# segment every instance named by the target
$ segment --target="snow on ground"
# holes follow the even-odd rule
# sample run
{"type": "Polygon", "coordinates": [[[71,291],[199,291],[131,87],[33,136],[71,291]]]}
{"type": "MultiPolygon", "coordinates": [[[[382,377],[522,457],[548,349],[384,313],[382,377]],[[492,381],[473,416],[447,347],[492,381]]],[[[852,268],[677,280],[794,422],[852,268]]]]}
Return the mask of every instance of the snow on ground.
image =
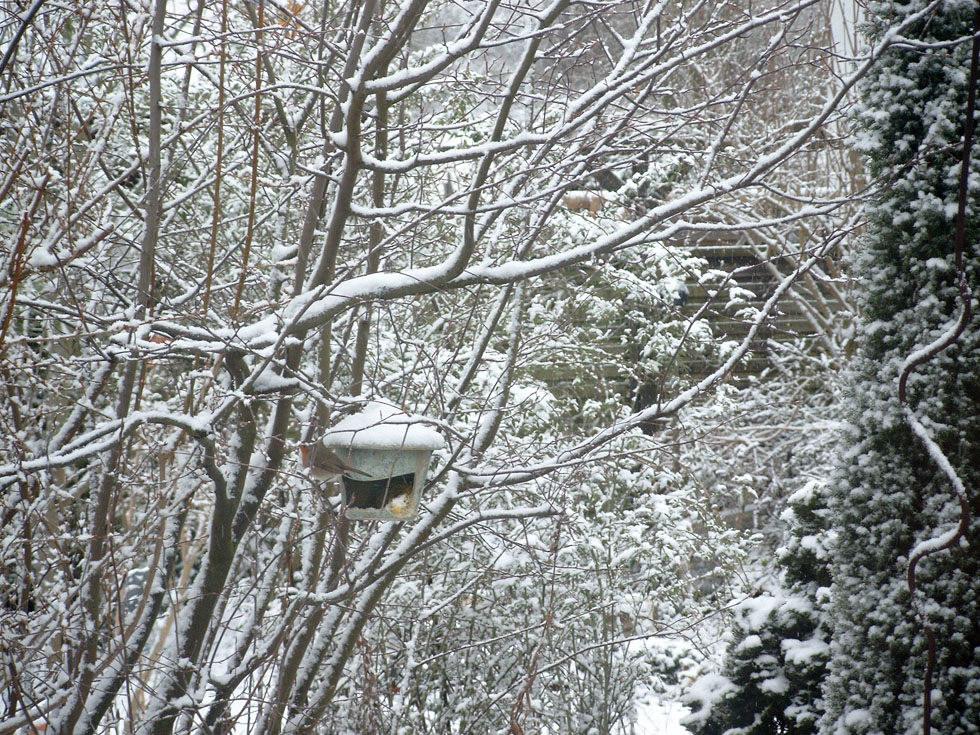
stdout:
{"type": "Polygon", "coordinates": [[[680,725],[680,719],[689,713],[689,709],[677,702],[662,701],[655,695],[651,694],[642,700],[638,708],[638,717],[636,725],[636,735],[690,735],[689,731],[680,725]]]}

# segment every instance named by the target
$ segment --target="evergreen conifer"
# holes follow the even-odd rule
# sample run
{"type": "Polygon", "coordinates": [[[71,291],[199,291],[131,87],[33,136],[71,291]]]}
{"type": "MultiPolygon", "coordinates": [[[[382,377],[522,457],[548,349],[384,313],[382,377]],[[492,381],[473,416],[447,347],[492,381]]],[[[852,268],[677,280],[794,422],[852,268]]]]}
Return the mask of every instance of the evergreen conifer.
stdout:
{"type": "Polygon", "coordinates": [[[823,710],[821,687],[826,675],[829,629],[824,612],[830,581],[826,545],[826,485],[814,480],[792,495],[782,519],[788,524],[787,542],[780,554],[781,578],[776,589],[742,602],[735,610],[733,638],[722,673],[699,680],[685,699],[694,712],[683,723],[694,735],[813,735],[823,710]]]}
{"type": "Polygon", "coordinates": [[[832,735],[937,732],[952,735],[980,732],[980,333],[975,318],[960,319],[965,299],[961,276],[974,295],[980,292],[980,219],[976,154],[960,246],[956,234],[961,209],[959,190],[971,75],[971,36],[976,33],[977,2],[960,0],[936,3],[916,0],[906,3],[870,2],[872,39],[894,31],[902,23],[901,39],[886,53],[864,84],[860,146],[868,156],[872,175],[882,183],[881,194],[869,210],[868,227],[854,270],[866,289],[860,352],[853,369],[853,428],[831,500],[832,522],[836,538],[831,609],[834,633],[822,731],[832,735]],[[912,427],[917,421],[962,482],[973,519],[969,522],[949,476],[912,427]]]}

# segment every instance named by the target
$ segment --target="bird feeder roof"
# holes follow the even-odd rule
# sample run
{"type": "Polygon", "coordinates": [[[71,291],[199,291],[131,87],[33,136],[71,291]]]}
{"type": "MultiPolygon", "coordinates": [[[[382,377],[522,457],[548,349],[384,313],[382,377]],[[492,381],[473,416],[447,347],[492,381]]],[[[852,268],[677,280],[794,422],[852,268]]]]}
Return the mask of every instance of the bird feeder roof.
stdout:
{"type": "Polygon", "coordinates": [[[390,404],[379,402],[369,402],[362,410],[341,420],[323,437],[323,444],[328,447],[338,449],[431,450],[440,448],[445,444],[441,434],[425,424],[426,418],[409,414],[390,404]]]}

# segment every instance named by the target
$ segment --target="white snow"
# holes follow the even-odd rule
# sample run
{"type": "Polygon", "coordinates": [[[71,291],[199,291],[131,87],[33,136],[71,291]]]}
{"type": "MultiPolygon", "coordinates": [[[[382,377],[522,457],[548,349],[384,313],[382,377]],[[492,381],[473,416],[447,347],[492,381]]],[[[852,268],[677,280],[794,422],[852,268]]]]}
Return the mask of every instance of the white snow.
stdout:
{"type": "Polygon", "coordinates": [[[340,421],[329,431],[323,441],[326,446],[347,448],[360,446],[381,449],[425,449],[432,450],[442,448],[444,441],[440,433],[426,425],[425,417],[410,415],[392,404],[376,401],[371,401],[365,405],[361,411],[340,421]]]}
{"type": "Polygon", "coordinates": [[[829,644],[815,637],[804,641],[793,639],[785,639],[780,643],[785,653],[785,660],[789,663],[795,665],[800,665],[808,662],[813,658],[825,656],[829,653],[829,644]]]}
{"type": "Polygon", "coordinates": [[[692,723],[704,718],[712,710],[716,703],[722,700],[736,689],[735,685],[726,677],[720,674],[711,673],[700,677],[689,687],[688,696],[697,699],[701,704],[701,708],[697,712],[692,712],[684,717],[686,721],[692,723]]]}
{"type": "Polygon", "coordinates": [[[844,724],[849,727],[853,727],[866,725],[871,722],[871,713],[866,709],[856,709],[847,713],[844,719],[844,724]]]}
{"type": "Polygon", "coordinates": [[[781,694],[786,693],[789,689],[789,681],[784,675],[780,674],[772,678],[762,681],[759,686],[760,691],[781,694]]]}
{"type": "Polygon", "coordinates": [[[56,266],[59,261],[56,255],[46,249],[38,249],[33,252],[28,260],[29,267],[38,269],[56,266]]]}
{"type": "Polygon", "coordinates": [[[663,701],[653,695],[649,695],[638,703],[636,730],[637,735],[690,735],[689,731],[681,725],[681,719],[691,713],[687,708],[677,702],[663,701]]]}

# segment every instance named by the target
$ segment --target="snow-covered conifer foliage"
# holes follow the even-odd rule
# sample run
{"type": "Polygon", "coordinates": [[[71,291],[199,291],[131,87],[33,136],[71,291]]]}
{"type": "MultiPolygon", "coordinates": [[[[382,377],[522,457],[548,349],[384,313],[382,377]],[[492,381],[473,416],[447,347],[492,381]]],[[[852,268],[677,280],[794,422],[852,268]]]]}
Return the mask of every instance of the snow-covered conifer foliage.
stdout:
{"type": "Polygon", "coordinates": [[[751,526],[776,537],[755,548],[751,563],[757,577],[749,580],[750,588],[736,588],[723,663],[717,671],[709,671],[684,692],[683,700],[692,711],[681,723],[696,735],[803,735],[816,733],[823,710],[822,688],[826,675],[831,625],[828,613],[830,579],[828,481],[836,464],[842,413],[841,349],[836,360],[829,349],[816,361],[804,353],[782,357],[780,379],[767,381],[729,397],[744,413],[739,422],[691,447],[708,457],[700,457],[700,475],[707,483],[725,483],[726,490],[744,497],[741,507],[726,509],[738,518],[751,517],[751,526]],[[723,439],[731,446],[715,447],[723,439]]]}
{"type": "Polygon", "coordinates": [[[977,213],[977,154],[973,153],[968,201],[960,202],[959,192],[971,75],[971,36],[977,32],[977,3],[963,0],[937,3],[870,3],[871,37],[897,39],[863,86],[863,131],[859,141],[881,186],[854,269],[866,285],[860,355],[853,374],[853,432],[831,508],[836,537],[832,611],[835,631],[823,733],[918,733],[931,730],[948,735],[976,732],[980,718],[980,402],[980,335],[975,298],[980,288],[980,220],[977,213]],[[965,237],[958,244],[957,225],[965,203],[965,237]],[[972,319],[961,318],[967,299],[973,298],[972,319]],[[973,517],[966,529],[967,509],[973,517]]]}
{"type": "Polygon", "coordinates": [[[812,480],[791,496],[784,518],[789,528],[787,542],[780,552],[782,572],[777,585],[736,604],[732,629],[732,640],[722,672],[703,676],[683,697],[693,711],[682,723],[696,735],[806,735],[816,733],[824,710],[822,689],[826,674],[831,624],[826,609],[829,596],[830,575],[826,539],[827,514],[824,482],[812,480]]]}
{"type": "Polygon", "coordinates": [[[668,422],[722,385],[798,282],[828,280],[841,235],[839,190],[827,182],[841,102],[868,64],[835,78],[818,0],[732,2],[619,0],[138,0],[41,2],[0,3],[0,564],[1,733],[170,733],[622,732],[631,727],[637,690],[675,676],[686,649],[647,641],[689,629],[717,603],[704,577],[737,567],[742,552],[676,463],[668,422]],[[334,488],[307,475],[300,450],[368,400],[392,403],[442,435],[417,518],[405,523],[347,522],[334,488]],[[718,230],[752,240],[775,265],[766,301],[748,306],[731,271],[703,268],[685,238],[718,230]],[[727,310],[745,322],[741,337],[720,343],[706,317],[727,310]],[[684,307],[685,285],[702,287],[709,300],[684,307]]]}

